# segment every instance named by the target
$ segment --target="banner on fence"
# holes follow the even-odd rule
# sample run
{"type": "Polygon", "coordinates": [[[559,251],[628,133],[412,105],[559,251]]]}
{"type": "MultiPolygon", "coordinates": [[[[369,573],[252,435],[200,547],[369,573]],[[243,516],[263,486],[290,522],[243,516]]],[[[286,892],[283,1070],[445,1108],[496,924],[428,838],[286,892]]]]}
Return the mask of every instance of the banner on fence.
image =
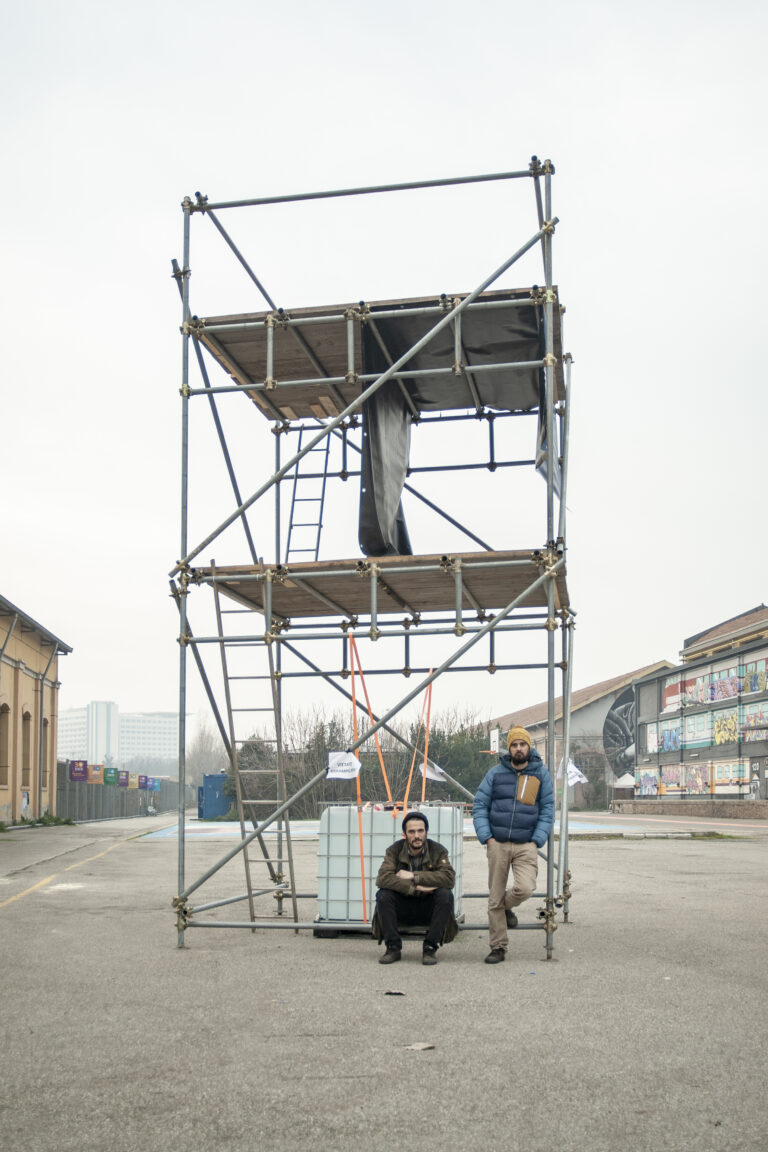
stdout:
{"type": "Polygon", "coordinates": [[[117,783],[118,787],[129,788],[129,772],[126,770],[117,770],[117,783]]]}
{"type": "Polygon", "coordinates": [[[86,760],[71,760],[69,763],[69,781],[87,781],[88,777],[88,765],[86,760]]]}
{"type": "Polygon", "coordinates": [[[103,780],[104,784],[113,785],[117,785],[117,777],[118,771],[116,767],[110,766],[105,766],[104,769],[103,780]]]}
{"type": "Polygon", "coordinates": [[[104,766],[101,764],[88,764],[88,782],[93,783],[103,783],[104,775],[104,766]]]}

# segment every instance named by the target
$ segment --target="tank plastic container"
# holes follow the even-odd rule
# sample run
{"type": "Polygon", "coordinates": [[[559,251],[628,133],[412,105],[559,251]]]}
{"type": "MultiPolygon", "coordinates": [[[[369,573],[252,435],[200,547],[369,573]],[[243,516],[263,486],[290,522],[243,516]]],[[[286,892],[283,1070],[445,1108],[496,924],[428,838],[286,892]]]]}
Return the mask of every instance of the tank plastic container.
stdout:
{"type": "MultiPolygon", "coordinates": [[[[357,806],[335,805],[327,808],[321,813],[318,854],[318,921],[336,921],[370,923],[374,910],[376,891],[375,880],[386,850],[393,842],[402,838],[402,810],[394,820],[392,812],[378,807],[367,808],[361,812],[366,921],[363,914],[363,889],[357,806]]],[[[408,809],[424,811],[429,824],[428,838],[442,844],[447,850],[456,875],[454,894],[454,909],[457,919],[461,915],[463,848],[463,808],[460,804],[448,805],[430,805],[424,804],[408,809]]]]}

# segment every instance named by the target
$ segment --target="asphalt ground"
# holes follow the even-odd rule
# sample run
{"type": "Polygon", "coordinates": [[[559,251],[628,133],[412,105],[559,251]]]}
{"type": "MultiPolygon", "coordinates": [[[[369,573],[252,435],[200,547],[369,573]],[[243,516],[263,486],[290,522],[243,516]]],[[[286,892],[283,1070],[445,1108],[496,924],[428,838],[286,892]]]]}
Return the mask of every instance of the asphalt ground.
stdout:
{"type": "MultiPolygon", "coordinates": [[[[437,967],[421,967],[419,942],[407,941],[402,963],[383,968],[375,942],[363,935],[318,940],[310,932],[201,928],[186,932],[186,948],[178,949],[171,900],[178,887],[178,850],[174,838],[145,835],[172,825],[162,817],[14,831],[0,836],[0,960],[3,976],[0,1147],[15,1152],[163,1152],[305,1148],[387,1150],[410,1144],[424,1150],[509,1147],[530,1151],[591,1150],[764,1152],[768,1142],[765,1045],[768,997],[765,898],[768,828],[723,827],[729,838],[655,838],[633,834],[572,841],[573,892],[569,922],[558,924],[553,959],[546,961],[543,931],[512,931],[506,963],[486,966],[487,935],[474,929],[440,951],[437,967]]],[[[200,876],[232,846],[230,839],[188,839],[186,880],[200,876]]],[[[242,862],[236,857],[194,896],[214,899],[243,889],[242,862]]],[[[298,839],[294,848],[299,889],[316,891],[316,840],[298,839]]],[[[464,889],[480,891],[486,883],[484,852],[475,841],[465,842],[464,889]]],[[[535,923],[538,899],[519,909],[522,923],[535,923]]],[[[229,905],[211,915],[243,919],[244,905],[229,905]]],[[[275,901],[263,897],[258,914],[271,914],[275,901]]],[[[312,901],[305,901],[300,918],[312,919],[312,901]]]]}

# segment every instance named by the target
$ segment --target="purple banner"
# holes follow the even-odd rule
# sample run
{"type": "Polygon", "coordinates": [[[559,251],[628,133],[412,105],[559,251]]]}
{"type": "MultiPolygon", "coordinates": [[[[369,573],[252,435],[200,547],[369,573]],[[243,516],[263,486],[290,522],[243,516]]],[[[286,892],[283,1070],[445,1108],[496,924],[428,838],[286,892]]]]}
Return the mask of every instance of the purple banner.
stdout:
{"type": "Polygon", "coordinates": [[[87,781],[88,777],[88,761],[74,760],[69,761],[69,781],[87,781]]]}
{"type": "Polygon", "coordinates": [[[139,789],[147,789],[148,785],[148,777],[145,775],[138,775],[138,785],[139,789]]]}
{"type": "Polygon", "coordinates": [[[129,787],[129,771],[125,770],[118,770],[117,777],[117,783],[118,787],[129,787]]]}

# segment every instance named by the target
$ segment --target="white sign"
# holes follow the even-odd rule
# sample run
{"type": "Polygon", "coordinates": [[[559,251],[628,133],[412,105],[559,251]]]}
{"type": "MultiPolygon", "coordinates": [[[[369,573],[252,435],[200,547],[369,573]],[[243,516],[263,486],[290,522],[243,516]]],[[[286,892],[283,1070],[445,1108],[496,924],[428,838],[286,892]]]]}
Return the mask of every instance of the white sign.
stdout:
{"type": "Polygon", "coordinates": [[[354,779],[358,776],[361,766],[359,759],[352,752],[329,752],[326,779],[354,779]]]}
{"type": "Polygon", "coordinates": [[[440,767],[431,761],[428,761],[426,767],[426,772],[423,761],[420,765],[420,769],[422,776],[426,776],[427,779],[431,780],[444,782],[446,779],[446,775],[440,767]]]}
{"type": "Polygon", "coordinates": [[[500,730],[498,727],[490,730],[490,751],[498,755],[499,751],[500,730]]]}

